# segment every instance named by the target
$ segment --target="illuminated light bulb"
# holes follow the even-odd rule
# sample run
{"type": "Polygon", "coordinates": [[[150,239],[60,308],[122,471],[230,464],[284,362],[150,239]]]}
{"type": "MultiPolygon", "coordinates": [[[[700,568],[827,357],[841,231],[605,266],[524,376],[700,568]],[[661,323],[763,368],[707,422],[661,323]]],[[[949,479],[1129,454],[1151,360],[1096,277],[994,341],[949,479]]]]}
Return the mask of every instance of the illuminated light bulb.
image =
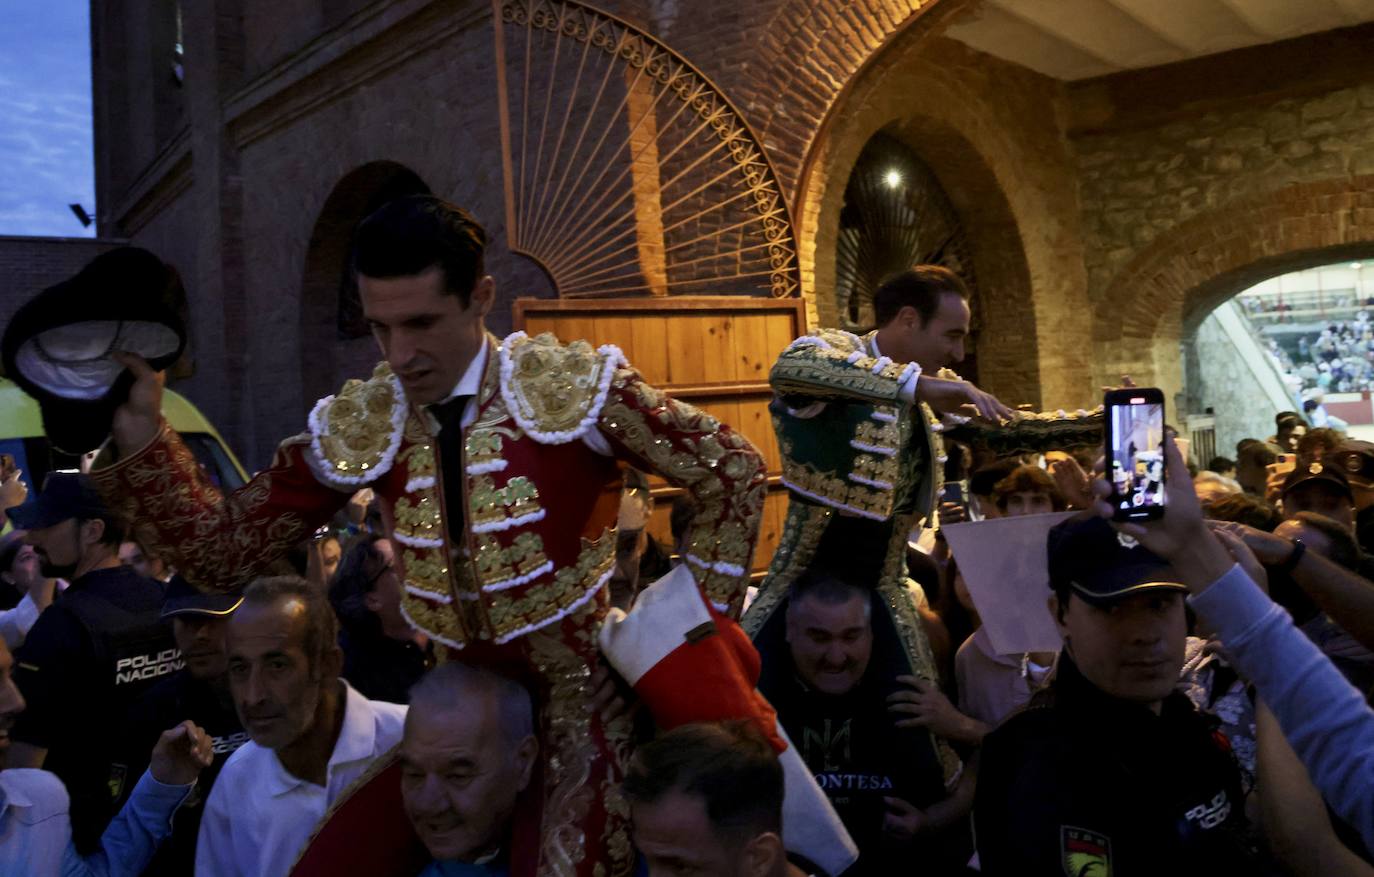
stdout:
{"type": "Polygon", "coordinates": [[[890,188],[897,188],[902,183],[902,175],[898,170],[893,169],[886,172],[884,176],[884,183],[890,188]]]}

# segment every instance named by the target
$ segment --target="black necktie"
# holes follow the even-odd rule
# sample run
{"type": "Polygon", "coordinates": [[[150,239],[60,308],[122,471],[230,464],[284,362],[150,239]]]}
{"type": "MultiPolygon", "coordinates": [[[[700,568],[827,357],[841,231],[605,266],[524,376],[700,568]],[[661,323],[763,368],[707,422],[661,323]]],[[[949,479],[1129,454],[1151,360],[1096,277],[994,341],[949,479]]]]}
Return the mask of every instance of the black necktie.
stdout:
{"type": "Polygon", "coordinates": [[[467,404],[472,397],[468,395],[459,395],[431,406],[430,410],[440,425],[438,440],[440,467],[442,471],[444,503],[447,530],[452,544],[457,548],[465,544],[463,536],[465,516],[462,459],[462,418],[467,404]]]}

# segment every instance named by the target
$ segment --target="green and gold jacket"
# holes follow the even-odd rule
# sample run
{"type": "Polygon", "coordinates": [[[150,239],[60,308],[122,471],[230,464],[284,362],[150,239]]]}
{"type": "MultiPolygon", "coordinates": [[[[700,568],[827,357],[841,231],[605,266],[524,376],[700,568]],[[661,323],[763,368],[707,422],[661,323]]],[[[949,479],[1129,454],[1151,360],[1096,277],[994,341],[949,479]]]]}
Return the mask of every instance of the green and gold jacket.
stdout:
{"type": "MultiPolygon", "coordinates": [[[[938,425],[928,407],[904,398],[903,388],[921,373],[916,363],[896,363],[878,352],[872,334],[862,337],[841,330],[823,329],[795,340],[778,358],[769,375],[775,397],[770,408],[782,457],[783,481],[791,494],[781,542],[756,598],[742,621],[746,632],[757,639],[800,573],[810,566],[828,529],[844,516],[846,531],[877,535],[881,557],[853,558],[856,565],[880,570],[875,588],[891,619],[912,672],[928,680],[939,680],[932,653],[921,623],[907,573],[906,554],[909,531],[932,511],[939,486],[943,450],[938,425]]],[[[953,782],[960,770],[960,760],[944,741],[931,737],[947,782],[953,782]]]]}

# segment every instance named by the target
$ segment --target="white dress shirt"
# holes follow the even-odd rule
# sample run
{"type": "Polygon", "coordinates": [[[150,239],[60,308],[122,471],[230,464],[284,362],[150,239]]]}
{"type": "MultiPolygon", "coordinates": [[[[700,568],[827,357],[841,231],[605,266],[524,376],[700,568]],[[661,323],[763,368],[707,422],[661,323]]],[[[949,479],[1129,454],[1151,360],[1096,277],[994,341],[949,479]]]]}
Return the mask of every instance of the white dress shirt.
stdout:
{"type": "MultiPolygon", "coordinates": [[[[483,345],[474,357],[454,388],[441,402],[465,395],[471,397],[464,407],[464,412],[460,422],[461,427],[465,429],[475,422],[479,410],[475,400],[479,393],[488,358],[493,352],[490,343],[483,345]]],[[[596,429],[587,429],[580,438],[589,449],[603,456],[613,456],[613,451],[605,437],[596,429]]],[[[431,434],[438,436],[440,425],[427,405],[425,410],[431,434]]]]}
{"type": "Polygon", "coordinates": [[[195,872],[198,877],[275,877],[286,875],[320,820],[342,792],[364,773],[370,763],[400,741],[407,706],[367,700],[341,679],[346,691],[344,716],[340,733],[328,763],[326,785],[322,787],[287,773],[274,752],[249,741],[228,758],[210,793],[199,830],[195,872]]]}
{"type": "Polygon", "coordinates": [[[22,645],[27,635],[41,613],[30,594],[26,593],[15,607],[0,612],[0,636],[12,652],[22,645]]]}

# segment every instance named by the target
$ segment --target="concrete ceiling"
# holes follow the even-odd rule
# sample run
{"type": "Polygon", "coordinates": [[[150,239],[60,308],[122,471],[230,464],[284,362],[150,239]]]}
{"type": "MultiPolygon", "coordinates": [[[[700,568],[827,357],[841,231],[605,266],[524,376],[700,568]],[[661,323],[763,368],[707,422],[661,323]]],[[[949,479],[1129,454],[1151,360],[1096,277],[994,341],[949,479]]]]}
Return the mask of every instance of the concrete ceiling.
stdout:
{"type": "Polygon", "coordinates": [[[1061,80],[1081,80],[1127,70],[1168,64],[1211,54],[1374,21],[1374,0],[986,0],[948,29],[947,35],[976,49],[1061,80]]]}

